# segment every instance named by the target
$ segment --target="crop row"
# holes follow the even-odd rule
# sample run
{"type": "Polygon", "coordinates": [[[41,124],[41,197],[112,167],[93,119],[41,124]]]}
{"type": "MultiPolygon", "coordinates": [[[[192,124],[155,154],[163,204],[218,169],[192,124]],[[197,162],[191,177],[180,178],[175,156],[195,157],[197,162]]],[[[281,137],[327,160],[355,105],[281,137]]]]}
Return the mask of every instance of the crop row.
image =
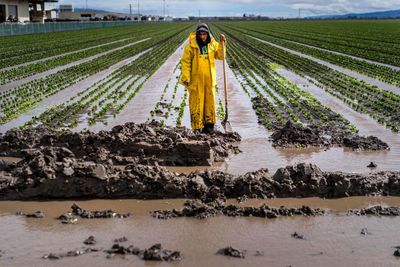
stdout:
{"type": "Polygon", "coordinates": [[[364,113],[368,113],[371,117],[395,131],[397,131],[400,124],[400,96],[394,93],[383,90],[375,86],[369,85],[354,78],[302,57],[287,52],[281,49],[253,39],[242,33],[224,28],[222,28],[230,34],[232,38],[242,45],[247,51],[251,51],[261,58],[270,62],[275,62],[302,76],[309,77],[310,81],[316,82],[328,92],[342,100],[354,109],[364,113]]]}
{"type": "MultiPolygon", "coordinates": [[[[356,59],[345,55],[341,55],[327,51],[325,51],[289,41],[268,35],[262,31],[250,29],[246,27],[242,28],[234,28],[242,33],[246,33],[252,36],[281,46],[287,48],[327,61],[331,63],[366,75],[380,80],[387,83],[400,87],[400,71],[396,70],[392,68],[367,62],[363,60],[356,59]]],[[[229,29],[231,25],[226,24],[229,29]]]]}
{"type": "Polygon", "coordinates": [[[50,108],[39,116],[28,122],[25,126],[38,124],[38,122],[57,127],[75,127],[80,123],[86,123],[92,125],[100,121],[106,122],[105,118],[110,115],[115,116],[134,98],[145,82],[171,54],[184,39],[187,34],[187,28],[180,28],[171,35],[166,36],[161,40],[152,48],[144,52],[136,59],[130,63],[116,70],[111,74],[101,80],[64,103],[60,105],[50,108]],[[84,117],[85,120],[80,119],[84,117]]]}
{"type": "Polygon", "coordinates": [[[150,31],[160,32],[171,28],[171,26],[164,24],[152,24],[146,25],[100,29],[95,29],[67,32],[50,33],[24,36],[7,37],[3,39],[0,45],[0,69],[51,57],[58,56],[63,54],[104,44],[136,37],[136,35],[140,35],[150,31]]]}
{"type": "Polygon", "coordinates": [[[188,26],[182,23],[179,27],[175,27],[176,31],[172,33],[161,32],[157,35],[147,41],[112,52],[90,61],[77,65],[40,79],[28,83],[13,89],[0,93],[0,98],[2,101],[0,104],[0,124],[7,122],[28,110],[45,98],[58,92],[72,85],[113,65],[138,53],[161,43],[165,40],[172,37],[188,26]]]}
{"type": "Polygon", "coordinates": [[[25,78],[35,74],[43,72],[61,66],[93,56],[97,54],[104,53],[108,51],[132,44],[142,39],[144,39],[153,35],[154,31],[149,31],[144,33],[138,34],[137,33],[135,37],[105,45],[95,47],[87,50],[53,58],[43,61],[11,69],[10,70],[0,71],[0,85],[25,78]]]}
{"type": "Polygon", "coordinates": [[[180,62],[178,62],[175,67],[172,74],[174,77],[173,79],[169,79],[162,92],[158,101],[152,111],[150,112],[151,118],[160,121],[162,125],[174,123],[178,128],[182,125],[182,121],[186,105],[187,105],[187,99],[188,93],[186,87],[183,92],[183,95],[181,91],[183,87],[179,83],[179,72],[180,62]],[[171,87],[170,85],[172,81],[175,84],[171,87]]]}
{"type": "MultiPolygon", "coordinates": [[[[398,32],[399,22],[394,22],[390,21],[386,23],[392,27],[380,27],[380,31],[367,31],[360,35],[362,31],[357,31],[357,27],[361,27],[359,23],[349,22],[341,24],[341,28],[332,26],[336,23],[332,23],[329,27],[325,24],[326,27],[315,30],[321,22],[280,22],[282,23],[266,22],[232,23],[230,27],[237,28],[252,29],[263,33],[269,36],[296,42],[343,53],[393,65],[400,66],[400,43],[397,41],[400,37],[398,32]],[[349,34],[342,35],[345,31],[349,34]],[[397,30],[395,27],[397,24],[397,30]],[[311,30],[313,26],[314,30],[311,30]]],[[[361,28],[372,27],[379,22],[368,21],[361,28]]]]}
{"type": "MultiPolygon", "coordinates": [[[[230,38],[228,54],[229,56],[229,64],[236,74],[243,79],[240,83],[250,97],[253,95],[250,91],[255,92],[256,97],[252,98],[254,107],[257,113],[262,119],[262,123],[269,129],[276,129],[284,125],[288,119],[296,123],[326,125],[340,125],[344,130],[351,131],[356,131],[355,127],[351,126],[349,122],[341,116],[323,105],[309,93],[299,88],[294,84],[290,82],[276,72],[264,59],[259,57],[257,53],[249,49],[235,38],[230,38]]],[[[227,32],[230,37],[232,37],[231,33],[227,32]]]]}

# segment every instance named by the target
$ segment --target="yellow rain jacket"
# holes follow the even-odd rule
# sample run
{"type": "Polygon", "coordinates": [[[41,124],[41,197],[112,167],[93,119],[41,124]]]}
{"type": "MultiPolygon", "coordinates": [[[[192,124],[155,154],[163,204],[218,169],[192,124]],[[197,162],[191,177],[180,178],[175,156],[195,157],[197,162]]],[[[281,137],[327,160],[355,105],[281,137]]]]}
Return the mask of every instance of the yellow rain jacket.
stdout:
{"type": "Polygon", "coordinates": [[[210,33],[211,42],[208,45],[208,54],[201,54],[199,46],[196,39],[196,33],[192,32],[189,37],[189,43],[185,46],[183,55],[181,60],[182,70],[180,79],[180,83],[184,86],[187,81],[189,84],[188,88],[189,96],[189,104],[191,116],[191,123],[192,129],[202,129],[205,124],[216,124],[216,113],[215,94],[216,76],[215,59],[222,60],[224,58],[222,45],[217,42],[210,33]]]}

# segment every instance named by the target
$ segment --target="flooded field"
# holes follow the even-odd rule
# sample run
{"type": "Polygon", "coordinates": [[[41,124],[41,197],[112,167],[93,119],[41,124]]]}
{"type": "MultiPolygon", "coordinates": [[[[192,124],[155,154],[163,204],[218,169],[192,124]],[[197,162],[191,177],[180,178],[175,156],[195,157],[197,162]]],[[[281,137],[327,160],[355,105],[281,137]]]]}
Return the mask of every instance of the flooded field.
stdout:
{"type": "MultiPolygon", "coordinates": [[[[190,116],[187,91],[179,82],[182,54],[189,34],[196,25],[188,23],[150,25],[152,37],[136,40],[136,36],[114,40],[110,39],[107,44],[117,44],[133,39],[129,44],[14,81],[0,86],[0,190],[7,201],[0,201],[0,266],[320,266],[399,266],[400,258],[393,255],[400,244],[400,217],[348,215],[348,210],[366,208],[378,205],[400,207],[400,193],[400,135],[396,131],[400,125],[400,88],[395,86],[397,77],[389,77],[387,83],[348,69],[257,38],[219,23],[212,25],[215,37],[224,32],[228,39],[228,59],[227,72],[230,124],[237,134],[227,133],[199,134],[190,130],[190,116]],[[184,218],[157,219],[152,216],[153,211],[180,210],[189,197],[203,201],[219,201],[229,197],[226,203],[242,207],[259,207],[263,204],[273,207],[299,208],[304,205],[325,210],[325,215],[307,216],[293,214],[272,219],[257,217],[230,217],[224,212],[206,219],[184,218]],[[273,143],[272,136],[290,122],[309,127],[321,124],[340,126],[341,133],[350,139],[373,136],[391,149],[354,149],[350,146],[332,145],[333,135],[320,134],[327,143],[309,147],[296,142],[287,147],[273,143]],[[128,218],[78,219],[66,225],[56,218],[70,211],[74,203],[87,210],[109,210],[122,214],[131,213],[128,218]],[[158,243],[166,250],[179,251],[183,256],[182,261],[168,262],[143,261],[140,253],[158,243]],[[115,255],[109,251],[122,236],[121,246],[134,246],[142,251],[137,255],[115,255]],[[229,246],[245,251],[245,258],[232,258],[216,254],[219,250],[229,246]],[[5,132],[27,124],[34,126],[43,124],[67,131],[57,133],[47,129],[5,132]],[[23,214],[43,211],[44,218],[29,218],[23,214]],[[303,196],[337,197],[358,196],[335,199],[307,198],[303,196]],[[84,240],[93,235],[96,245],[85,245],[84,240]],[[265,104],[265,110],[255,104],[256,97],[265,104]]],[[[225,115],[222,62],[216,59],[218,119],[216,129],[224,133],[221,122],[225,115]]],[[[43,52],[43,58],[3,68],[7,70],[57,60],[56,56],[43,52]]],[[[99,43],[96,47],[77,46],[75,50],[59,55],[64,56],[107,45],[99,43]]],[[[391,66],[393,71],[398,71],[400,67],[382,62],[376,68],[391,66]]],[[[332,50],[306,45],[322,52],[332,50]]],[[[336,56],[347,56],[345,52],[333,51],[336,56]]],[[[359,60],[362,56],[348,55],[350,59],[359,60]]],[[[370,64],[378,61],[364,59],[370,64]]]]}

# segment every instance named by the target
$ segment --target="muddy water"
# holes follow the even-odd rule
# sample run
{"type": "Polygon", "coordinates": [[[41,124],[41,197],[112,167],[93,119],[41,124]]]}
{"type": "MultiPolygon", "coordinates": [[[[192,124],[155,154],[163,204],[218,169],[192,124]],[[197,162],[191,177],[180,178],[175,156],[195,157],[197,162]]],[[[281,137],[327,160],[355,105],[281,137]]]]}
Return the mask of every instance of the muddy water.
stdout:
{"type": "MultiPolygon", "coordinates": [[[[75,225],[63,225],[54,218],[69,210],[73,201],[37,202],[0,202],[0,234],[1,238],[0,249],[4,255],[0,259],[0,266],[84,266],[202,266],[350,266],[394,266],[400,263],[393,255],[394,247],[399,245],[400,235],[398,228],[400,218],[358,217],[345,215],[341,213],[350,208],[362,208],[374,204],[400,205],[400,198],[353,198],[336,200],[306,199],[302,200],[292,199],[270,200],[265,203],[273,207],[282,205],[296,207],[304,204],[331,209],[330,215],[309,218],[303,217],[280,218],[271,220],[259,218],[232,218],[219,216],[205,220],[186,218],[166,220],[158,220],[151,217],[148,212],[159,209],[180,208],[184,200],[137,201],[133,200],[107,201],[99,200],[77,202],[82,208],[94,210],[112,209],[118,212],[131,212],[133,216],[126,219],[79,219],[75,225]],[[51,252],[58,253],[79,249],[85,246],[82,242],[90,235],[94,235],[97,241],[96,248],[110,249],[114,239],[124,236],[128,239],[124,246],[132,244],[144,249],[160,241],[165,248],[182,251],[184,257],[183,261],[171,264],[143,262],[135,256],[115,257],[111,259],[106,258],[107,254],[101,251],[80,256],[55,260],[43,260],[42,256],[51,252]],[[227,258],[216,254],[217,250],[229,245],[247,250],[247,257],[243,259],[227,258]],[[14,215],[16,211],[31,212],[42,210],[46,216],[42,219],[32,219],[14,215]],[[305,240],[299,240],[291,237],[294,232],[304,235],[305,240]],[[253,256],[257,251],[262,251],[265,256],[253,256]],[[359,233],[366,227],[369,234],[365,235],[359,233]]],[[[242,204],[243,206],[260,205],[261,201],[251,200],[242,204]]]]}
{"type": "Polygon", "coordinates": [[[251,36],[248,36],[259,41],[275,47],[279,48],[288,52],[316,62],[320,64],[340,72],[365,82],[368,84],[374,85],[380,88],[381,89],[389,91],[396,93],[400,93],[400,88],[367,76],[351,70],[344,68],[338,66],[330,63],[302,53],[283,47],[251,36]]]}

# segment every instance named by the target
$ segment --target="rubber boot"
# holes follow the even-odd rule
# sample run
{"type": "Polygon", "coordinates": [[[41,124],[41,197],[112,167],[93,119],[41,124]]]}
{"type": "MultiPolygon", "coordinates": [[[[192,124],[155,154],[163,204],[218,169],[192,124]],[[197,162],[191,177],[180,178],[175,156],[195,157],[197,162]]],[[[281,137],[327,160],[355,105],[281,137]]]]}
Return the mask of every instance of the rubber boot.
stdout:
{"type": "Polygon", "coordinates": [[[214,132],[214,124],[205,124],[203,129],[202,132],[202,133],[209,134],[213,132],[214,132]]]}

